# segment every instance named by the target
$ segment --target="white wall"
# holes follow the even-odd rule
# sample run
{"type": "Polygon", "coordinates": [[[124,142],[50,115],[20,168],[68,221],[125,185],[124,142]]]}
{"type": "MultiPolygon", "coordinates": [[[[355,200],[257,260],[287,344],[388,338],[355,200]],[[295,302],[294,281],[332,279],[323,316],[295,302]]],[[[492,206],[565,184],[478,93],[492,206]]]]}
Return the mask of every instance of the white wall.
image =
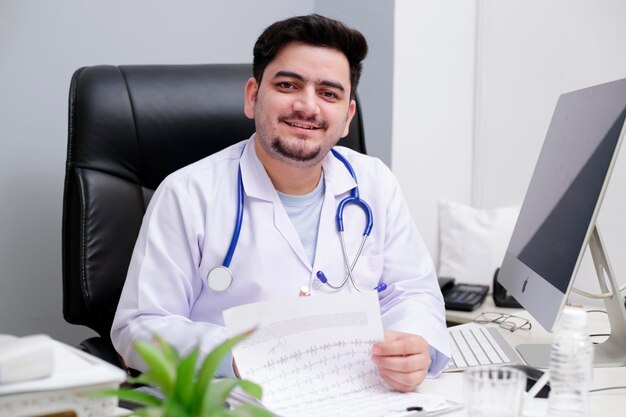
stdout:
{"type": "Polygon", "coordinates": [[[392,164],[418,227],[434,259],[438,257],[437,199],[445,198],[468,204],[471,200],[472,144],[473,130],[475,46],[475,0],[396,0],[395,13],[394,100],[392,155],[392,164]]]}
{"type": "MultiPolygon", "coordinates": [[[[392,162],[420,230],[434,258],[438,259],[437,199],[446,198],[483,208],[521,204],[558,97],[563,92],[626,77],[626,2],[619,0],[603,0],[591,2],[583,0],[444,0],[396,0],[395,16],[394,101],[392,162]]],[[[620,283],[626,282],[626,258],[622,256],[626,243],[626,151],[621,151],[598,221],[614,270],[620,283]]],[[[587,253],[575,286],[597,291],[596,277],[587,253]]]]}
{"type": "Polygon", "coordinates": [[[0,136],[3,152],[0,167],[0,333],[25,334],[44,332],[73,344],[93,332],[65,323],[62,317],[61,290],[61,222],[64,167],[66,154],[68,90],[72,73],[81,66],[97,64],[118,64],[251,62],[253,43],[263,29],[274,21],[294,15],[313,13],[314,0],[281,0],[212,2],[197,0],[178,2],[163,0],[111,0],[104,2],[87,2],[80,0],[1,0],[0,5],[0,136]]]}
{"type": "MultiPolygon", "coordinates": [[[[510,0],[506,2],[494,0],[479,0],[478,25],[478,46],[477,97],[473,202],[478,208],[521,203],[524,196],[559,95],[565,92],[626,77],[626,3],[622,0],[603,0],[591,2],[583,0],[510,0]]],[[[622,148],[601,210],[598,221],[614,271],[619,282],[626,283],[626,259],[623,255],[626,244],[626,170],[626,152],[622,148]]],[[[587,252],[575,283],[576,287],[598,292],[597,281],[590,257],[587,252]]],[[[579,297],[573,297],[578,301],[590,302],[579,297]]]]}
{"type": "Polygon", "coordinates": [[[360,30],[368,40],[369,52],[363,64],[363,70],[361,79],[358,89],[363,116],[367,153],[380,158],[386,165],[391,165],[391,147],[393,104],[394,9],[394,1],[364,0],[315,0],[315,12],[336,18],[360,30]]]}

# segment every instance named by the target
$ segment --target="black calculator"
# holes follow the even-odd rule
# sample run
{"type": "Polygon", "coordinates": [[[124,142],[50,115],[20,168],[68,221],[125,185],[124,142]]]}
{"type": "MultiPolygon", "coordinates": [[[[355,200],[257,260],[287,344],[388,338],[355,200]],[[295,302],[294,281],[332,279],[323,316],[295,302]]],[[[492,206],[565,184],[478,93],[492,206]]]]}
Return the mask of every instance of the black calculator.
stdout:
{"type": "Polygon", "coordinates": [[[445,308],[449,310],[468,311],[472,311],[482,305],[485,300],[489,290],[489,286],[487,285],[458,283],[442,289],[445,303],[445,308]]]}

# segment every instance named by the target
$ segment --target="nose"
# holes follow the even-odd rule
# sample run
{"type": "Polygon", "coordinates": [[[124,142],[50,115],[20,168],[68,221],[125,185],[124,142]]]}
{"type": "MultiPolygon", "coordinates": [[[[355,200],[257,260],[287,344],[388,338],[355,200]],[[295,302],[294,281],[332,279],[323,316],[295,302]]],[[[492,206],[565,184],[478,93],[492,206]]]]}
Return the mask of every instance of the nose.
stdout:
{"type": "Polygon", "coordinates": [[[317,101],[317,94],[313,89],[309,88],[305,88],[300,91],[294,102],[293,107],[294,111],[301,113],[307,116],[314,116],[318,115],[320,110],[317,101]]]}

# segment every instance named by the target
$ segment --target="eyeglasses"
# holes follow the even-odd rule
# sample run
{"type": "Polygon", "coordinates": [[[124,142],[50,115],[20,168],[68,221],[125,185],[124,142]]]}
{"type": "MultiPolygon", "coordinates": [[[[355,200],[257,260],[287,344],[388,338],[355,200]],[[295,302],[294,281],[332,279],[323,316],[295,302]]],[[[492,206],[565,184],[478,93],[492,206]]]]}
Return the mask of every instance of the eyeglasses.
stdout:
{"type": "Polygon", "coordinates": [[[524,330],[532,330],[532,325],[528,319],[513,315],[494,312],[483,312],[472,321],[480,324],[495,323],[499,325],[502,328],[513,332],[519,329],[524,330]]]}

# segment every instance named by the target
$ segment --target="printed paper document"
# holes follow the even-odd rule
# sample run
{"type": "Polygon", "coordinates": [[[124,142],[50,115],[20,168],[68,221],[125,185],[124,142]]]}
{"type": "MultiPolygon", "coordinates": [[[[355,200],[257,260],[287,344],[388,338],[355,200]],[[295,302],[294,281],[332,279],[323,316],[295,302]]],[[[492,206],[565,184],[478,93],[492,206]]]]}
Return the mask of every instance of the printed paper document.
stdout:
{"type": "Polygon", "coordinates": [[[236,347],[233,353],[240,375],[261,385],[264,391],[262,403],[271,411],[282,417],[301,417],[329,415],[375,417],[406,414],[407,407],[421,406],[428,411],[446,407],[444,397],[417,393],[400,393],[392,391],[379,375],[371,357],[372,344],[384,340],[377,293],[338,294],[327,296],[297,297],[287,300],[262,302],[236,307],[223,312],[228,334],[232,336],[255,327],[255,332],[236,347]]]}

